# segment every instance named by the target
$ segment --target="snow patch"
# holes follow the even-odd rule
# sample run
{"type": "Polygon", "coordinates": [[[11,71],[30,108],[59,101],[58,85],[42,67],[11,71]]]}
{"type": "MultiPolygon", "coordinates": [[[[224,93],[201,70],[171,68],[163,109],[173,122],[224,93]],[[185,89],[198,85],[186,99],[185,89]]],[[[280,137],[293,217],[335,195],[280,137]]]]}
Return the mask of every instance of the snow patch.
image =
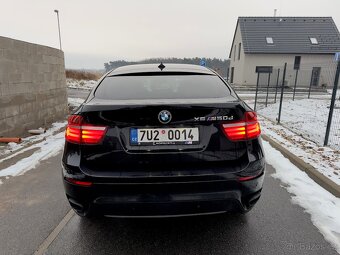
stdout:
{"type": "MultiPolygon", "coordinates": [[[[4,169],[0,170],[0,177],[11,176],[16,176],[24,173],[34,168],[39,165],[41,160],[45,160],[58,154],[63,147],[64,143],[64,132],[57,133],[59,134],[49,136],[43,141],[28,147],[30,149],[38,148],[38,150],[34,152],[31,156],[24,158],[20,160],[16,163],[4,169]]],[[[12,155],[0,161],[3,161],[14,156],[12,155]]]]}
{"type": "MultiPolygon", "coordinates": [[[[58,131],[66,126],[67,122],[63,121],[65,122],[56,122],[52,124],[51,128],[47,129],[46,132],[38,135],[35,135],[24,138],[22,138],[22,142],[17,144],[18,143],[9,143],[6,145],[1,147],[0,154],[0,156],[4,156],[10,154],[11,152],[11,157],[15,156],[19,153],[15,153],[20,151],[20,153],[28,149],[22,149],[33,143],[38,142],[49,137],[58,131]]],[[[0,163],[4,161],[6,159],[0,159],[0,163]]]]}
{"type": "MultiPolygon", "coordinates": [[[[285,100],[282,105],[281,123],[287,126],[297,133],[321,145],[323,145],[326,129],[330,104],[330,100],[312,99],[303,99],[299,100],[285,100]]],[[[329,146],[338,150],[340,149],[340,118],[336,117],[340,115],[340,108],[334,109],[333,118],[329,140],[329,146]]],[[[258,113],[274,121],[275,121],[278,116],[279,108],[279,102],[272,104],[265,108],[259,109],[258,113]]],[[[339,104],[338,100],[336,103],[339,104]]]]}
{"type": "Polygon", "coordinates": [[[273,139],[284,147],[289,151],[307,163],[311,165],[318,171],[326,177],[330,179],[337,184],[340,185],[340,152],[331,148],[327,147],[319,146],[315,143],[295,133],[281,125],[274,123],[271,121],[260,116],[259,115],[259,119],[261,126],[262,132],[273,139]]]}
{"type": "Polygon", "coordinates": [[[310,214],[312,222],[319,230],[326,240],[340,253],[340,199],[325,190],[311,179],[307,174],[299,169],[294,165],[278,151],[272,147],[268,142],[264,141],[263,144],[265,150],[267,163],[273,166],[276,172],[272,176],[282,182],[289,193],[293,194],[292,202],[304,208],[306,212],[310,214]]]}
{"type": "Polygon", "coordinates": [[[93,80],[80,80],[70,79],[66,79],[66,81],[68,88],[76,89],[91,90],[97,85],[97,81],[93,80]]]}

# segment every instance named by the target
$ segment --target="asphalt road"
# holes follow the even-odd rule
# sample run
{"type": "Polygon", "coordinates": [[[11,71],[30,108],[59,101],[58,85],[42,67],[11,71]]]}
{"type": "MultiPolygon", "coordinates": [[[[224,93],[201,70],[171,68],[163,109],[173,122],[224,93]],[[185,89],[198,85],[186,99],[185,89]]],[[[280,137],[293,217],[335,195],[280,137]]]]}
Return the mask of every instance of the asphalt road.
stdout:
{"type": "Polygon", "coordinates": [[[32,254],[42,244],[47,240],[51,241],[45,254],[199,254],[337,254],[312,224],[309,215],[298,206],[291,203],[290,195],[280,186],[280,182],[270,177],[274,169],[268,165],[263,194],[259,202],[253,210],[246,215],[222,215],[165,219],[118,219],[106,218],[90,220],[73,215],[66,224],[61,226],[61,230],[55,238],[47,238],[70,210],[65,197],[61,179],[60,164],[61,153],[54,157],[44,161],[36,168],[20,176],[7,179],[0,187],[0,254],[32,254]]]}

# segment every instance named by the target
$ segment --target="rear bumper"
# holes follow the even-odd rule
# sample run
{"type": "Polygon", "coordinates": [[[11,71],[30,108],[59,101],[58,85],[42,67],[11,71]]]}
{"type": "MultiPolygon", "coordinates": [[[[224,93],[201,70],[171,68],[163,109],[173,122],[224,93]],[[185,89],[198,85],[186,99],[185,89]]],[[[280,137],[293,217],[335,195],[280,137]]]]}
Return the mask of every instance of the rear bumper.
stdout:
{"type": "MultiPolygon", "coordinates": [[[[88,180],[93,182],[92,187],[84,187],[73,184],[64,179],[64,184],[67,197],[72,207],[79,212],[83,213],[88,211],[95,212],[108,216],[117,217],[162,217],[194,215],[220,213],[231,211],[247,211],[255,204],[260,197],[264,178],[264,165],[263,168],[255,178],[244,181],[240,181],[236,177],[229,174],[223,178],[205,178],[174,182],[175,181],[167,182],[166,179],[162,182],[132,182],[128,183],[124,182],[118,182],[117,179],[107,180],[103,182],[94,178],[88,180]]],[[[65,168],[63,171],[65,178],[65,168]]],[[[66,177],[70,177],[69,172],[66,177]]]]}

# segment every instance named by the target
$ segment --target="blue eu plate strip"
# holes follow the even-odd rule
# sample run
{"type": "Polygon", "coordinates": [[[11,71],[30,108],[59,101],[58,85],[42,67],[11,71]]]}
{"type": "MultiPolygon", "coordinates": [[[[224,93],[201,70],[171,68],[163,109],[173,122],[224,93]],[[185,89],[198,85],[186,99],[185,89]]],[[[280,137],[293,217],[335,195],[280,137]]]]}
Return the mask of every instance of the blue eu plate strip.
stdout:
{"type": "Polygon", "coordinates": [[[137,129],[131,128],[130,131],[130,143],[133,144],[138,144],[138,133],[137,129]]]}

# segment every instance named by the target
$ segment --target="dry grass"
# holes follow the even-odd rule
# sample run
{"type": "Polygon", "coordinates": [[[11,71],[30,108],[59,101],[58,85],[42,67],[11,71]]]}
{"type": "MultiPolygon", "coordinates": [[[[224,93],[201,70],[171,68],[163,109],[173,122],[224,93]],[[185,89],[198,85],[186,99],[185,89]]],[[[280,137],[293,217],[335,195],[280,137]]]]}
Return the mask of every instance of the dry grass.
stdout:
{"type": "Polygon", "coordinates": [[[77,70],[67,69],[66,72],[66,78],[74,79],[79,80],[98,80],[102,75],[102,73],[93,71],[77,70]]]}

